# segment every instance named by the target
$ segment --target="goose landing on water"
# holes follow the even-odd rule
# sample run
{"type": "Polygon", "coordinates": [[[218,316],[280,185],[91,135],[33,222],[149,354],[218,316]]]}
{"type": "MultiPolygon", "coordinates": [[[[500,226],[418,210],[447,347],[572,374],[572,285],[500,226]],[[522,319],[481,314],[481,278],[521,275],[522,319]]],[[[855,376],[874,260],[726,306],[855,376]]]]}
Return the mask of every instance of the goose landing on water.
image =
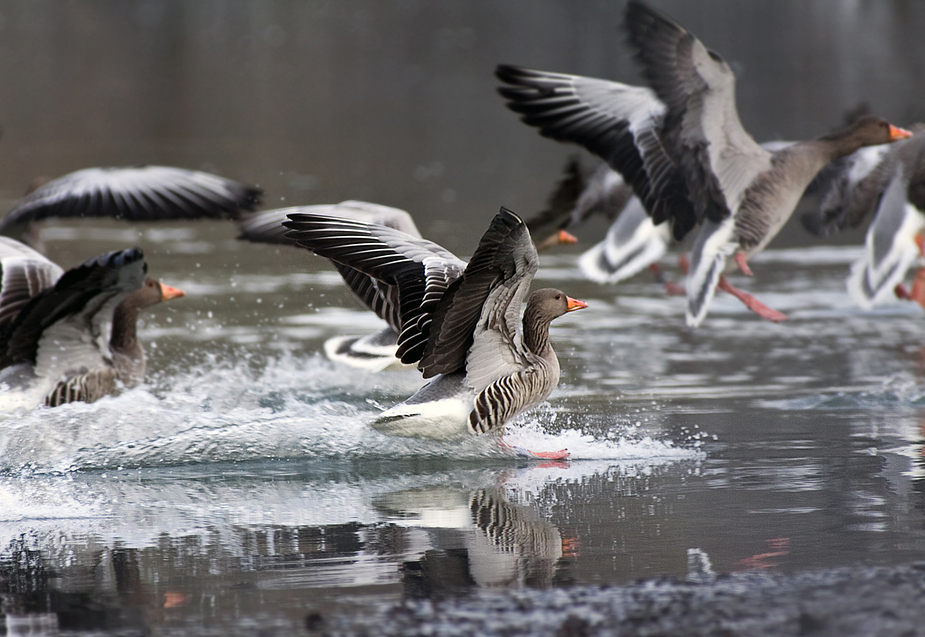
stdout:
{"type": "Polygon", "coordinates": [[[792,213],[805,188],[826,164],[863,146],[878,145],[907,137],[911,134],[877,117],[863,117],[846,130],[771,152],[760,147],[742,126],[735,105],[735,78],[727,63],[681,26],[642,3],[633,0],[626,5],[625,20],[630,44],[652,89],[591,78],[500,65],[495,74],[507,85],[499,89],[511,109],[549,138],[581,144],[604,159],[630,183],[656,224],[670,220],[675,238],[679,241],[696,226],[700,226],[691,253],[691,269],[687,284],[687,323],[695,327],[704,319],[717,287],[735,295],[751,310],[772,321],[788,318],[731,285],[723,274],[737,265],[747,275],[752,274],[746,262],[770,242],[792,213]]]}
{"type": "Polygon", "coordinates": [[[93,402],[117,390],[120,385],[133,386],[143,381],[145,369],[144,350],[137,338],[137,317],[140,310],[160,302],[184,296],[184,292],[145,277],[147,268],[142,251],[136,248],[101,255],[65,272],[59,267],[27,246],[6,237],[0,237],[0,384],[0,411],[58,405],[76,401],[93,402]]]}
{"type": "MultiPolygon", "coordinates": [[[[549,325],[556,317],[587,306],[557,290],[545,289],[532,293],[520,321],[520,310],[538,266],[538,257],[526,226],[516,215],[503,208],[491,223],[468,264],[431,242],[382,226],[318,215],[290,214],[288,237],[315,253],[331,260],[343,273],[345,268],[377,283],[365,287],[364,301],[381,316],[392,314],[401,319],[397,355],[405,363],[417,363],[425,378],[435,378],[408,400],[382,413],[371,426],[391,435],[450,438],[466,434],[501,433],[507,421],[541,403],[559,383],[559,363],[549,341],[549,325]]],[[[566,457],[567,451],[531,455],[555,458],[566,457]]]]}

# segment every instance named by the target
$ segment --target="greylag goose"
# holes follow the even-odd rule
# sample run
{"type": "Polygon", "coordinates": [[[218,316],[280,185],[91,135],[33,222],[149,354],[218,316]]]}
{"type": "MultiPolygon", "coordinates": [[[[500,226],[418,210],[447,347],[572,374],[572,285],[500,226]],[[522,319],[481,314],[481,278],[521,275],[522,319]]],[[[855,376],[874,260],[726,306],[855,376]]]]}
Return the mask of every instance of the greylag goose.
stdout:
{"type": "MultiPolygon", "coordinates": [[[[258,243],[298,245],[296,241],[286,236],[289,231],[283,224],[291,213],[301,213],[331,216],[385,226],[417,238],[421,236],[410,214],[400,209],[368,202],[349,200],[338,204],[301,206],[257,212],[244,215],[237,221],[240,239],[258,243]]],[[[405,367],[396,357],[399,325],[396,318],[384,317],[390,324],[366,336],[339,336],[328,339],[324,344],[325,355],[332,361],[375,372],[387,369],[405,367]]],[[[363,280],[363,275],[343,266],[338,267],[346,281],[363,280]]],[[[360,292],[352,284],[349,288],[364,300],[360,292]]],[[[376,285],[371,279],[369,285],[376,285]]]]}
{"type": "MultiPolygon", "coordinates": [[[[330,216],[384,226],[420,239],[420,234],[410,214],[403,210],[378,204],[353,200],[338,203],[291,207],[245,214],[237,221],[240,239],[258,243],[297,245],[296,241],[286,236],[289,231],[283,224],[291,213],[303,213],[330,216]]],[[[339,336],[328,339],[324,344],[324,351],[329,360],[374,372],[405,367],[396,357],[400,327],[398,317],[389,315],[382,317],[390,324],[366,336],[339,336]]],[[[339,263],[338,268],[351,289],[365,303],[364,293],[365,287],[357,287],[360,281],[375,287],[375,280],[364,281],[364,276],[339,263]]],[[[577,241],[568,233],[561,229],[548,235],[543,243],[548,246],[577,241]]]]}
{"type": "MultiPolygon", "coordinates": [[[[632,194],[632,188],[623,180],[622,175],[603,163],[591,176],[586,187],[577,201],[572,219],[583,220],[596,210],[602,210],[612,221],[604,240],[587,251],[578,259],[579,267],[588,279],[604,284],[614,284],[634,275],[647,266],[669,295],[685,295],[684,289],[666,278],[658,263],[673,241],[668,223],[655,224],[638,198],[632,194]]],[[[772,141],[760,144],[767,150],[774,152],[788,146],[791,142],[772,141]]]]}
{"type": "Polygon", "coordinates": [[[549,323],[563,314],[586,307],[586,303],[572,299],[559,290],[543,289],[532,292],[520,321],[520,310],[538,266],[538,257],[525,224],[518,216],[503,208],[492,221],[468,264],[434,243],[386,227],[339,218],[295,213],[285,225],[293,230],[287,235],[309,250],[361,276],[346,280],[380,317],[392,316],[400,326],[397,356],[405,363],[415,363],[430,382],[408,399],[382,413],[372,423],[373,428],[392,435],[449,438],[463,434],[500,433],[507,421],[541,403],[559,383],[559,363],[549,341],[549,323]]]}
{"type": "Polygon", "coordinates": [[[876,211],[866,236],[864,254],[852,267],[847,282],[848,291],[855,302],[864,309],[869,309],[893,295],[925,304],[925,290],[921,276],[917,276],[911,292],[901,283],[907,271],[922,255],[925,236],[925,125],[918,124],[912,127],[915,133],[911,139],[888,146],[877,146],[863,149],[833,164],[818,209],[805,214],[803,218],[804,225],[816,235],[825,236],[845,228],[859,226],[870,213],[876,211]]]}
{"type": "Polygon", "coordinates": [[[670,220],[674,237],[679,240],[699,224],[691,253],[691,268],[687,282],[687,324],[697,326],[704,318],[717,287],[733,294],[755,312],[769,320],[785,320],[786,316],[760,303],[754,297],[732,286],[724,276],[730,255],[745,275],[752,274],[746,260],[764,248],[788,219],[806,187],[825,165],[862,147],[908,138],[910,134],[877,117],[864,117],[845,130],[771,152],[760,147],[742,127],[735,106],[735,78],[727,63],[681,26],[640,2],[630,1],[625,16],[629,40],[651,89],[584,77],[499,65],[496,74],[507,85],[499,90],[512,110],[522,114],[522,120],[554,139],[579,143],[605,160],[630,183],[656,224],[670,220]]]}
{"type": "Polygon", "coordinates": [[[144,221],[209,218],[218,219],[238,217],[242,210],[252,210],[259,204],[262,193],[260,189],[204,172],[161,166],[148,166],[137,168],[90,168],[77,171],[49,181],[18,201],[0,221],[0,234],[23,240],[29,240],[34,222],[57,217],[108,217],[132,221],[144,221]]]}
{"type": "Polygon", "coordinates": [[[7,385],[0,400],[3,411],[42,404],[53,406],[75,401],[92,402],[115,391],[120,383],[126,386],[138,384],[144,378],[145,364],[144,351],[137,338],[136,323],[139,310],[163,301],[183,296],[183,292],[145,276],[147,268],[142,250],[136,248],[103,254],[65,272],[40,254],[8,237],[0,237],[0,367],[0,385],[7,385]]]}

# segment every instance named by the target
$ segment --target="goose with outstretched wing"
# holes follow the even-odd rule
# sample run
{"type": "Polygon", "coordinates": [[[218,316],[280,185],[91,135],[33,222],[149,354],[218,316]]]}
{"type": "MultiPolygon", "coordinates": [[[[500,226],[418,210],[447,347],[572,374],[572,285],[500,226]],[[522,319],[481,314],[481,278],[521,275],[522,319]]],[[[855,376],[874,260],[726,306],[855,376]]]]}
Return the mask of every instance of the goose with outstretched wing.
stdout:
{"type": "Polygon", "coordinates": [[[0,388],[0,411],[39,406],[53,406],[76,401],[92,402],[117,390],[119,385],[130,386],[140,383],[144,376],[145,362],[144,350],[137,338],[137,319],[139,310],[163,301],[183,296],[183,292],[145,276],[147,268],[143,252],[137,248],[103,254],[65,271],[36,252],[8,238],[0,240],[0,267],[4,268],[0,292],[0,388]]]}
{"type": "Polygon", "coordinates": [[[380,314],[397,316],[400,324],[397,355],[404,363],[416,363],[425,377],[434,379],[407,400],[378,415],[371,426],[391,435],[447,438],[463,434],[500,433],[507,421],[542,402],[559,383],[559,363],[548,339],[551,320],[587,305],[553,289],[538,290],[529,297],[521,321],[521,309],[538,266],[538,258],[525,223],[503,207],[492,221],[468,264],[434,243],[386,227],[339,218],[300,214],[290,214],[290,238],[317,254],[367,277],[363,281],[376,281],[375,302],[366,303],[380,314]]]}
{"type": "Polygon", "coordinates": [[[756,313],[773,321],[787,318],[726,281],[727,259],[732,256],[742,272],[752,274],[746,260],[764,248],[787,221],[806,187],[824,165],[863,146],[886,143],[910,136],[879,117],[864,117],[845,130],[809,141],[795,143],[774,153],[763,148],[743,129],[735,105],[735,78],[727,63],[681,26],[641,2],[630,1],[624,14],[629,42],[651,88],[636,87],[610,81],[501,65],[495,73],[506,85],[499,89],[511,109],[521,114],[522,120],[554,139],[581,144],[604,159],[630,183],[655,223],[670,222],[676,240],[700,225],[692,247],[687,289],[687,323],[696,327],[704,318],[717,287],[732,293],[756,313]]]}

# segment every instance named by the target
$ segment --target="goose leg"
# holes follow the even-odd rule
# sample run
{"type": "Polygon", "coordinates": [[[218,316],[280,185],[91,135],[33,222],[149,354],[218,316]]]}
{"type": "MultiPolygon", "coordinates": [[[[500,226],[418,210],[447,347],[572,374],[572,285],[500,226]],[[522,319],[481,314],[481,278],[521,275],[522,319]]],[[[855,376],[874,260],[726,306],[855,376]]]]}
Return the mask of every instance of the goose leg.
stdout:
{"type": "Polygon", "coordinates": [[[570,454],[567,449],[555,451],[541,452],[535,452],[526,448],[510,444],[504,441],[503,438],[498,438],[498,444],[501,448],[509,451],[518,456],[533,458],[555,460],[563,460],[568,458],[570,454]]]}
{"type": "Polygon", "coordinates": [[[902,283],[897,284],[893,291],[897,299],[915,301],[925,308],[925,266],[917,270],[912,286],[911,291],[907,289],[902,283]]]}
{"type": "Polygon", "coordinates": [[[662,269],[657,263],[653,263],[649,265],[649,267],[658,283],[662,284],[665,288],[666,293],[670,296],[682,296],[686,295],[686,290],[681,286],[671,281],[666,278],[662,269]]]}
{"type": "Polygon", "coordinates": [[[733,295],[741,301],[751,310],[763,318],[776,322],[783,321],[789,319],[786,315],[770,308],[759,301],[755,297],[736,288],[729,283],[725,276],[721,276],[717,285],[717,288],[733,295]]]}
{"type": "Polygon", "coordinates": [[[736,252],[734,259],[739,268],[744,275],[749,276],[753,276],[753,273],[748,265],[746,261],[746,254],[743,252],[736,252]]]}

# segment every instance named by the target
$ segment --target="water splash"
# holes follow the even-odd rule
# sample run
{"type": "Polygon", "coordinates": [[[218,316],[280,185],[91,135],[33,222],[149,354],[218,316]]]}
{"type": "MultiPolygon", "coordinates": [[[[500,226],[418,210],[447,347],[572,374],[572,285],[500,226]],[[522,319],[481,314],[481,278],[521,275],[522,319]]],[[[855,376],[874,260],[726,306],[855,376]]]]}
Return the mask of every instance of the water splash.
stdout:
{"type": "MultiPolygon", "coordinates": [[[[66,472],[79,469],[103,469],[286,459],[348,459],[356,461],[419,458],[439,458],[459,460],[504,459],[509,455],[490,437],[471,437],[449,442],[387,437],[365,425],[381,409],[412,393],[422,381],[415,371],[373,375],[336,366],[316,355],[303,360],[285,354],[262,362],[249,355],[223,360],[215,356],[189,370],[173,369],[154,375],[145,385],[92,404],[78,403],[16,414],[0,424],[0,472],[66,472]]],[[[543,407],[509,426],[508,441],[535,450],[569,449],[574,459],[675,459],[696,457],[698,452],[671,442],[631,435],[600,439],[563,425],[549,426],[557,413],[543,407]]]]}

